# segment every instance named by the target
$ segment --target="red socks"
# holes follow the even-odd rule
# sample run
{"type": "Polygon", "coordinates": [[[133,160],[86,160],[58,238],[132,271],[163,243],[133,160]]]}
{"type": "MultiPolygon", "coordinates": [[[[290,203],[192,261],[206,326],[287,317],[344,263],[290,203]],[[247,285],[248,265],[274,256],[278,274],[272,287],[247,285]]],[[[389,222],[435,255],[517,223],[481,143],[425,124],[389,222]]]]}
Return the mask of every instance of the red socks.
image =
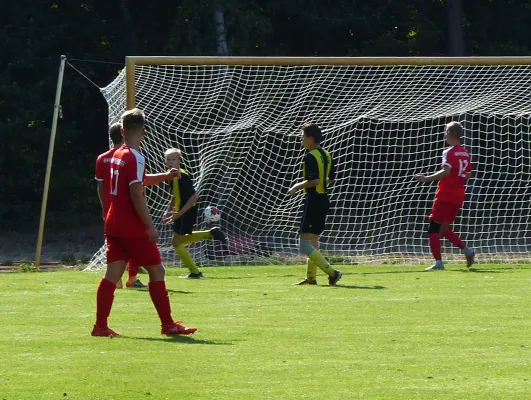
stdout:
{"type": "Polygon", "coordinates": [[[107,320],[110,314],[114,298],[114,292],[116,288],[115,284],[109,281],[104,278],[102,278],[98,287],[97,294],[96,326],[100,328],[106,328],[108,324],[107,320]]]}
{"type": "Polygon", "coordinates": [[[166,289],[165,281],[150,281],[148,285],[149,287],[149,292],[153,303],[156,309],[160,319],[163,326],[169,325],[173,323],[173,319],[171,315],[171,308],[168,293],[166,289]]]}
{"type": "MultiPolygon", "coordinates": [[[[432,254],[435,260],[441,260],[441,250],[440,235],[437,233],[431,233],[427,236],[429,237],[429,242],[432,254]]],[[[446,229],[442,234],[445,238],[449,240],[452,244],[461,249],[465,248],[464,242],[460,239],[458,235],[450,229],[446,229]]]]}
{"type": "Polygon", "coordinates": [[[461,249],[465,249],[465,245],[464,242],[460,239],[458,235],[450,229],[447,229],[442,233],[445,238],[449,240],[452,244],[461,249]]]}
{"type": "Polygon", "coordinates": [[[429,242],[432,254],[435,260],[442,260],[441,251],[440,235],[437,233],[431,233],[427,236],[429,237],[429,242]]]}

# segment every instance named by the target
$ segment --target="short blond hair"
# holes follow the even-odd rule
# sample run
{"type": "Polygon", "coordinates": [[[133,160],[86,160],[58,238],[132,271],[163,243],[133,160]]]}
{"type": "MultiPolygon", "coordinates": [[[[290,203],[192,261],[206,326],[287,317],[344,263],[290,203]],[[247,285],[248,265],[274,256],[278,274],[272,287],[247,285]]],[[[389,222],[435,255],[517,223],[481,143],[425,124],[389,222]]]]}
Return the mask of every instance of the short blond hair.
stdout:
{"type": "Polygon", "coordinates": [[[164,155],[165,157],[171,154],[178,154],[181,158],[182,156],[181,150],[180,150],[176,148],[168,148],[164,153],[164,155]]]}
{"type": "Polygon", "coordinates": [[[446,130],[447,134],[448,134],[455,138],[460,138],[463,134],[463,127],[459,122],[453,121],[446,125],[446,130]]]}
{"type": "Polygon", "coordinates": [[[143,110],[136,108],[127,111],[123,113],[121,117],[122,121],[122,126],[125,133],[137,131],[138,130],[144,128],[145,120],[145,114],[143,110]]]}

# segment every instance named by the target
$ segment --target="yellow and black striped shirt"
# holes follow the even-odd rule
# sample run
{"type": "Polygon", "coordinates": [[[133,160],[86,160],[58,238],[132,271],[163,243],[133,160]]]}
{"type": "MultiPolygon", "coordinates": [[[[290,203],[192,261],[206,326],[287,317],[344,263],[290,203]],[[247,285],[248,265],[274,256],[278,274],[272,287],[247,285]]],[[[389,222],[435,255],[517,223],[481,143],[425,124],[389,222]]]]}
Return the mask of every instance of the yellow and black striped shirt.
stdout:
{"type": "Polygon", "coordinates": [[[171,186],[173,193],[175,201],[174,206],[175,211],[180,211],[181,207],[185,205],[190,198],[195,192],[192,180],[190,174],[184,169],[180,168],[181,177],[180,179],[176,178],[169,182],[171,186]]]}
{"type": "Polygon", "coordinates": [[[333,181],[335,178],[335,166],[331,154],[327,151],[321,148],[316,148],[306,153],[303,163],[303,180],[311,180],[318,179],[321,181],[317,186],[303,190],[308,194],[326,194],[327,192],[328,179],[333,181]]]}

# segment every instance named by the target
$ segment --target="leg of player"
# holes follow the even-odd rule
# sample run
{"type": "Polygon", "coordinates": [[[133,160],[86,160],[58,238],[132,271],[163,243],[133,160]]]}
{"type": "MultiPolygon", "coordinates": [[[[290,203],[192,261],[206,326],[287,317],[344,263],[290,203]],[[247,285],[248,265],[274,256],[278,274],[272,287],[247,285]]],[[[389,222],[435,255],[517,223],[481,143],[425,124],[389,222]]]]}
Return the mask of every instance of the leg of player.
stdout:
{"type": "Polygon", "coordinates": [[[192,279],[198,279],[203,277],[203,274],[199,270],[196,265],[191,255],[185,245],[182,243],[186,235],[181,235],[177,233],[173,233],[172,244],[174,247],[176,253],[179,257],[184,265],[188,268],[190,272],[185,278],[192,279]]]}
{"type": "Polygon", "coordinates": [[[425,271],[429,271],[444,270],[444,265],[442,261],[441,249],[440,236],[441,227],[441,223],[431,220],[428,229],[428,235],[430,248],[433,256],[435,260],[435,264],[425,269],[425,271]]]}
{"type": "Polygon", "coordinates": [[[455,246],[461,249],[465,256],[468,269],[474,262],[475,252],[473,248],[466,247],[465,243],[461,240],[459,236],[453,231],[448,223],[444,223],[441,227],[441,234],[447,239],[455,246]]]}
{"type": "Polygon", "coordinates": [[[119,261],[115,261],[108,264],[105,276],[100,282],[97,292],[97,301],[96,322],[92,332],[92,336],[120,336],[120,335],[108,327],[108,318],[110,314],[114,298],[114,293],[116,288],[116,284],[120,279],[125,269],[126,263],[125,259],[119,261]]]}
{"type": "Polygon", "coordinates": [[[342,273],[339,271],[332,268],[328,262],[317,248],[312,245],[312,242],[318,241],[319,235],[311,233],[300,233],[300,252],[304,254],[318,267],[326,273],[329,277],[329,284],[334,285],[341,279],[342,273]]]}
{"type": "MultiPolygon", "coordinates": [[[[307,277],[304,279],[294,284],[295,285],[317,285],[317,265],[309,258],[307,258],[307,277]]],[[[316,235],[311,240],[312,244],[315,249],[319,249],[318,236],[316,235]]]]}
{"type": "Polygon", "coordinates": [[[128,267],[128,279],[126,282],[126,287],[131,288],[147,288],[147,285],[143,284],[138,277],[138,273],[140,266],[135,263],[131,260],[129,260],[128,267]]]}
{"type": "Polygon", "coordinates": [[[184,235],[180,244],[186,246],[193,243],[209,239],[217,240],[226,243],[226,235],[222,232],[220,227],[214,227],[209,230],[203,231],[193,231],[192,233],[184,235]]]}
{"type": "Polygon", "coordinates": [[[159,265],[149,266],[145,267],[149,275],[149,284],[148,284],[150,296],[159,316],[161,323],[161,333],[167,335],[182,335],[193,334],[198,329],[191,327],[187,327],[173,320],[171,313],[171,307],[168,294],[165,283],[165,269],[160,263],[159,265]]]}

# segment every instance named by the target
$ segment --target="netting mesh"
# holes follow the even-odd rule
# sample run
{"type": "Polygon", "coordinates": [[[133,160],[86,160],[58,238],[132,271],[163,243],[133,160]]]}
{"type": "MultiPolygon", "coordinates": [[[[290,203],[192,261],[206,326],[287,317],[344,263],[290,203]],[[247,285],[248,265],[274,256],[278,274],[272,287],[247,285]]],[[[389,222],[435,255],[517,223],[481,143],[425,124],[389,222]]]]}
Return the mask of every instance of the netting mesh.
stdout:
{"type": "MultiPolygon", "coordinates": [[[[224,248],[211,241],[191,245],[191,251],[199,265],[237,264],[244,262],[268,262],[297,256],[299,219],[301,215],[302,193],[293,199],[285,195],[290,186],[301,179],[302,150],[299,139],[301,123],[312,121],[318,123],[325,132],[324,147],[331,152],[337,165],[337,179],[331,189],[331,209],[326,230],[321,237],[322,248],[333,262],[419,260],[430,254],[425,228],[437,184],[419,184],[412,178],[416,172],[435,172],[439,167],[441,153],[446,146],[443,137],[444,125],[451,120],[462,121],[466,134],[464,143],[471,153],[475,172],[468,184],[466,203],[454,227],[469,246],[474,247],[482,260],[529,260],[529,224],[530,130],[531,92],[529,88],[531,69],[526,66],[192,66],[136,66],[136,102],[147,114],[147,133],[142,150],[147,159],[148,173],[163,171],[163,152],[171,146],[183,150],[184,167],[192,173],[200,197],[199,209],[215,204],[222,212],[221,226],[229,235],[229,246],[224,248]]],[[[165,262],[180,264],[171,246],[171,228],[159,223],[170,199],[170,189],[163,184],[147,189],[149,206],[160,233],[160,248],[165,262]]],[[[119,77],[101,91],[109,104],[109,122],[116,122],[125,108],[125,75],[123,71],[119,77]]],[[[461,257],[459,252],[443,241],[445,260],[461,257]]],[[[103,249],[91,260],[92,267],[105,264],[103,249]]],[[[197,228],[205,228],[201,216],[197,228]]]]}

